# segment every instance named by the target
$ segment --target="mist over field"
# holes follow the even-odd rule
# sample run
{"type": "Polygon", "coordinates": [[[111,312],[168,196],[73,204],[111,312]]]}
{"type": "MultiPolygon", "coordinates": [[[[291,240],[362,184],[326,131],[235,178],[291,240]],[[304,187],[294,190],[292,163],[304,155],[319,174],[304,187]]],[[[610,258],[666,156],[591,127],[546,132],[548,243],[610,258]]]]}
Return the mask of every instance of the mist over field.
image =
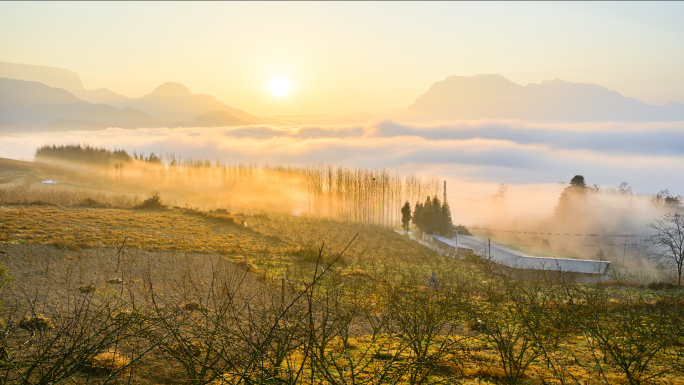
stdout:
{"type": "Polygon", "coordinates": [[[513,185],[566,183],[576,174],[584,175],[591,184],[616,186],[623,182],[629,183],[635,192],[652,193],[667,189],[676,194],[684,190],[684,180],[676,176],[684,163],[684,123],[606,123],[550,124],[487,120],[438,123],[406,124],[386,120],[368,124],[326,126],[301,124],[296,126],[257,125],[225,128],[165,128],[129,130],[114,128],[99,131],[26,134],[22,136],[6,136],[0,144],[0,151],[12,158],[32,159],[36,148],[47,143],[88,143],[92,145],[162,155],[173,153],[178,156],[215,160],[230,163],[280,164],[298,166],[315,164],[360,166],[376,168],[384,167],[402,172],[434,172],[445,177],[469,183],[504,183],[513,185]]]}
{"type": "MultiPolygon", "coordinates": [[[[667,212],[667,207],[656,208],[646,195],[668,189],[675,196],[684,190],[684,180],[677,176],[684,165],[684,124],[678,122],[549,124],[531,123],[518,120],[501,121],[491,120],[420,123],[401,123],[383,119],[374,123],[350,125],[291,124],[285,126],[259,125],[219,128],[164,128],[129,130],[113,128],[100,131],[26,134],[20,137],[6,137],[0,144],[0,151],[16,158],[32,159],[36,148],[47,143],[82,143],[165,157],[199,158],[230,164],[282,165],[300,167],[323,165],[385,169],[403,175],[414,174],[433,175],[447,182],[447,191],[453,222],[468,226],[502,230],[557,232],[618,236],[622,234],[649,235],[647,224],[667,212]],[[637,195],[596,194],[585,203],[587,214],[568,222],[558,221],[554,211],[561,193],[571,178],[582,174],[590,184],[609,190],[626,181],[637,195]],[[507,188],[505,200],[496,202],[492,198],[502,182],[507,188]]],[[[614,238],[595,239],[590,237],[540,236],[495,232],[491,235],[516,244],[537,247],[543,243],[561,255],[591,259],[600,245],[614,245],[614,238]]],[[[253,207],[277,207],[306,212],[304,195],[269,196],[247,187],[232,189],[230,202],[252,202],[253,207]]],[[[220,194],[215,197],[203,196],[200,201],[220,205],[227,203],[220,194]]],[[[128,179],[137,176],[133,170],[125,170],[128,179]]]]}

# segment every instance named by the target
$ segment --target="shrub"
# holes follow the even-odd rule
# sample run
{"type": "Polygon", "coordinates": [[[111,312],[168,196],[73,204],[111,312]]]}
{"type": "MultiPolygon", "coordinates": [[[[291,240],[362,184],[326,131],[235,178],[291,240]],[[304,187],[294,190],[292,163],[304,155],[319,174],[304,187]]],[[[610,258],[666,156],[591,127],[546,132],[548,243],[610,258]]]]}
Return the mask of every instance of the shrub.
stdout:
{"type": "Polygon", "coordinates": [[[149,195],[149,198],[144,201],[140,204],[134,207],[134,209],[145,210],[160,210],[168,207],[162,201],[158,191],[152,190],[149,195]]]}
{"type": "Polygon", "coordinates": [[[39,316],[31,317],[25,316],[19,323],[19,328],[27,330],[32,331],[53,329],[54,327],[50,319],[42,315],[37,315],[39,316]]]}
{"type": "Polygon", "coordinates": [[[653,282],[649,284],[648,283],[647,288],[653,290],[664,290],[675,289],[679,288],[679,286],[671,283],[663,282],[653,282]]]}
{"type": "Polygon", "coordinates": [[[84,198],[81,202],[75,205],[76,207],[91,208],[110,208],[111,206],[107,203],[100,202],[91,198],[89,195],[88,197],[84,198]]]}

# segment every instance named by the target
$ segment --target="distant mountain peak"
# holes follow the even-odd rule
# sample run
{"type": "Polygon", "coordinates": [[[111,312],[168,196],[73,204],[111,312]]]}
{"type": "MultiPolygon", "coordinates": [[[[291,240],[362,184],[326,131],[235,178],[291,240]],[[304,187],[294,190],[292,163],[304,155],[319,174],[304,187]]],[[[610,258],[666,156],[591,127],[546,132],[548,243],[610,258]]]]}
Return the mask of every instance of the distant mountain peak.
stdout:
{"type": "Polygon", "coordinates": [[[153,116],[158,116],[165,119],[181,120],[186,122],[209,112],[213,112],[221,110],[226,111],[235,118],[239,119],[240,123],[255,123],[259,121],[257,117],[249,114],[241,110],[230,107],[217,100],[214,96],[203,94],[194,94],[187,87],[182,84],[173,82],[168,82],[159,86],[152,92],[139,99],[133,101],[129,106],[144,111],[153,116]]]}
{"type": "Polygon", "coordinates": [[[180,83],[172,82],[168,82],[159,86],[150,94],[147,96],[182,96],[193,95],[187,87],[180,83]]]}
{"type": "Polygon", "coordinates": [[[76,130],[91,129],[100,129],[104,126],[111,127],[132,127],[136,128],[145,127],[176,127],[183,126],[182,122],[165,120],[147,115],[144,111],[128,108],[121,109],[105,104],[92,104],[79,98],[67,90],[60,88],[50,87],[42,83],[8,78],[0,78],[0,116],[5,120],[25,125],[40,126],[47,126],[47,130],[71,128],[76,130]]]}
{"type": "Polygon", "coordinates": [[[559,79],[545,80],[538,84],[531,83],[525,86],[514,83],[500,75],[484,74],[469,77],[465,76],[450,76],[443,80],[433,83],[426,92],[418,97],[413,104],[405,110],[405,117],[424,119],[519,119],[550,122],[590,122],[620,121],[631,122],[660,121],[684,121],[684,105],[652,106],[633,98],[626,97],[617,92],[596,84],[571,82],[559,79]]]}
{"type": "Polygon", "coordinates": [[[14,63],[0,62],[0,77],[29,81],[33,81],[45,84],[51,87],[65,89],[73,93],[77,93],[85,91],[80,76],[75,72],[67,69],[54,67],[24,64],[14,63]]]}
{"type": "Polygon", "coordinates": [[[556,78],[557,79],[547,80],[542,80],[540,84],[542,85],[557,84],[564,84],[571,83],[564,80],[556,78]]]}
{"type": "Polygon", "coordinates": [[[175,127],[184,126],[184,121],[198,118],[197,123],[226,126],[257,123],[260,119],[239,109],[228,106],[217,100],[214,96],[202,94],[194,94],[183,84],[175,82],[168,82],[159,86],[152,92],[138,99],[133,99],[104,88],[89,90],[84,89],[79,75],[72,71],[60,68],[0,62],[0,117],[4,120],[11,120],[17,124],[45,126],[47,124],[67,126],[72,126],[77,129],[86,127],[83,122],[87,122],[88,127],[99,125],[126,127],[175,127]]]}
{"type": "Polygon", "coordinates": [[[447,82],[459,82],[482,83],[502,83],[507,84],[514,83],[501,75],[497,74],[478,74],[471,76],[460,76],[456,75],[447,77],[445,80],[447,82]]]}

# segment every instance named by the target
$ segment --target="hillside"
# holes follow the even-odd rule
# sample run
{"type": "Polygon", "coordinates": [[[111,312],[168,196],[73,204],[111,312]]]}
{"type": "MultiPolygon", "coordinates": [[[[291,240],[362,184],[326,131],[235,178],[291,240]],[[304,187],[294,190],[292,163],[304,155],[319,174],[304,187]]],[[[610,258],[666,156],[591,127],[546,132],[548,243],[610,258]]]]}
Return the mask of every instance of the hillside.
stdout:
{"type": "Polygon", "coordinates": [[[189,121],[199,116],[212,111],[224,111],[241,120],[248,123],[258,123],[260,119],[241,110],[230,107],[217,100],[215,97],[203,94],[194,94],[186,87],[179,83],[168,82],[156,88],[153,92],[131,102],[130,107],[144,111],[151,115],[160,117],[166,119],[189,121]]]}
{"type": "MultiPolygon", "coordinates": [[[[238,121],[242,124],[257,123],[261,119],[242,110],[225,105],[212,96],[203,94],[193,94],[184,85],[177,83],[166,83],[158,87],[152,92],[139,99],[132,99],[105,88],[86,90],[83,85],[80,76],[75,72],[64,68],[0,62],[0,78],[4,78],[29,82],[37,82],[51,88],[63,89],[78,99],[95,105],[103,104],[121,109],[131,108],[143,112],[152,117],[158,117],[169,122],[172,128],[178,126],[180,121],[187,123],[201,115],[216,111],[224,111],[237,119],[228,119],[224,116],[219,121],[226,121],[228,126],[236,125],[238,121]]],[[[111,117],[100,117],[88,120],[83,118],[83,114],[67,115],[73,111],[66,111],[56,119],[79,120],[91,123],[110,125],[111,117]]],[[[38,95],[33,104],[40,104],[40,108],[61,108],[48,102],[38,95]]],[[[36,123],[13,120],[0,115],[0,121],[6,121],[18,124],[33,125],[37,124],[44,125],[49,123],[36,123]]],[[[133,122],[124,125],[133,128],[141,127],[141,125],[133,122]]],[[[111,109],[101,107],[99,113],[105,112],[111,114],[111,109]]],[[[151,123],[145,127],[159,127],[157,123],[151,123]]],[[[216,124],[216,117],[213,117],[209,124],[216,124]]],[[[66,101],[53,100],[58,104],[66,101]]]]}
{"type": "MultiPolygon", "coordinates": [[[[140,197],[66,187],[59,184],[28,187],[28,178],[21,184],[0,182],[0,314],[4,320],[3,351],[11,351],[1,368],[7,383],[20,383],[28,377],[35,383],[54,382],[52,373],[59,371],[63,383],[90,384],[123,382],[139,384],[330,383],[356,376],[346,383],[413,384],[417,383],[508,384],[560,384],[566,373],[581,383],[601,383],[597,371],[611,384],[630,383],[629,378],[653,378],[655,383],[682,385],[682,290],[619,284],[587,285],[555,280],[513,280],[474,256],[444,257],[388,227],[284,213],[179,207],[153,193],[145,204],[140,197]],[[648,359],[649,365],[634,369],[629,362],[648,359]]],[[[55,173],[55,167],[0,159],[0,172],[55,173]]]]}
{"type": "Polygon", "coordinates": [[[417,98],[414,104],[401,112],[401,116],[441,119],[511,119],[569,122],[598,122],[613,121],[634,122],[657,121],[677,121],[684,120],[684,105],[677,103],[671,103],[665,106],[652,106],[635,99],[626,97],[599,85],[567,82],[559,79],[523,86],[514,83],[499,75],[477,75],[471,77],[451,76],[442,81],[435,82],[427,92],[417,98]]]}
{"type": "Polygon", "coordinates": [[[4,78],[0,78],[0,121],[36,126],[46,126],[60,120],[73,120],[98,125],[139,128],[144,127],[174,127],[183,126],[182,122],[166,120],[150,116],[142,111],[130,108],[117,108],[109,105],[101,104],[94,105],[79,98],[65,89],[49,87],[42,83],[4,78]]]}
{"type": "Polygon", "coordinates": [[[75,72],[67,69],[54,67],[12,63],[0,62],[0,78],[7,78],[20,80],[31,81],[42,83],[50,87],[65,89],[79,98],[94,104],[107,104],[121,108],[126,106],[130,102],[129,98],[125,96],[104,88],[92,90],[86,90],[83,85],[80,76],[75,72]]]}

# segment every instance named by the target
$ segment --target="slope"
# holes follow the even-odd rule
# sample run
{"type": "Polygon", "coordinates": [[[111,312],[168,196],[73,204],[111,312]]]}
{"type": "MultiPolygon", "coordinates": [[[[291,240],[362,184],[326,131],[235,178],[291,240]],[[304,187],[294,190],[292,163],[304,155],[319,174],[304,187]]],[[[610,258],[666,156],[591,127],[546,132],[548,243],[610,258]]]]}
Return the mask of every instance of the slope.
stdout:
{"type": "Polygon", "coordinates": [[[53,88],[37,82],[0,78],[0,121],[17,123],[25,125],[35,125],[44,126],[61,119],[94,123],[109,126],[120,126],[136,128],[145,127],[175,127],[182,126],[182,122],[166,121],[155,117],[151,117],[141,111],[129,108],[120,109],[115,107],[103,104],[94,105],[80,99],[65,89],[53,88]]]}
{"type": "Polygon", "coordinates": [[[472,77],[452,76],[434,83],[427,92],[417,98],[413,105],[402,111],[400,115],[426,118],[445,119],[519,119],[544,121],[585,122],[621,121],[628,122],[663,121],[675,121],[684,120],[684,105],[677,103],[671,103],[665,106],[652,106],[635,99],[626,97],[616,92],[594,84],[572,83],[558,79],[525,86],[518,85],[499,75],[477,75],[472,77]]]}
{"type": "Polygon", "coordinates": [[[179,83],[168,82],[156,88],[153,92],[133,101],[130,105],[130,107],[144,111],[151,115],[160,117],[166,119],[170,119],[188,121],[203,114],[214,111],[224,111],[246,123],[258,123],[260,119],[241,110],[230,107],[217,100],[215,97],[203,94],[194,94],[186,87],[179,83]]]}

